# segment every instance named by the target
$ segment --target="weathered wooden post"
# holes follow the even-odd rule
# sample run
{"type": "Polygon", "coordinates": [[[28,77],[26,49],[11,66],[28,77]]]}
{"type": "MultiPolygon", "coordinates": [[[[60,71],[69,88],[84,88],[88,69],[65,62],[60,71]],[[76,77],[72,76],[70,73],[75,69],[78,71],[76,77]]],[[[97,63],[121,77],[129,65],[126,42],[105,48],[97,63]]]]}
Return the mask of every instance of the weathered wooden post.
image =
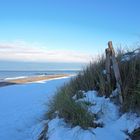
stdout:
{"type": "Polygon", "coordinates": [[[118,90],[120,103],[122,104],[123,103],[122,88],[122,83],[119,69],[118,63],[115,57],[115,52],[113,48],[112,41],[109,41],[108,44],[108,46],[110,50],[111,54],[111,58],[113,66],[113,68],[116,80],[116,86],[118,90]]]}
{"type": "Polygon", "coordinates": [[[111,53],[109,48],[108,47],[105,51],[106,55],[105,67],[106,73],[107,82],[106,87],[106,92],[107,96],[109,96],[111,92],[111,64],[110,57],[111,53]]]}

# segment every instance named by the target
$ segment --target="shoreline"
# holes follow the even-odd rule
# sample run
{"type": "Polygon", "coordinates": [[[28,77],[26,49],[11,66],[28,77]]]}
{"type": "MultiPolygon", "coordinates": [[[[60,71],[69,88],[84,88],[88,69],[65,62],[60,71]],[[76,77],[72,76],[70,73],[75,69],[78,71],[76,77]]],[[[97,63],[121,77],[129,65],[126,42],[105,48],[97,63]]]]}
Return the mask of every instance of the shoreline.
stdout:
{"type": "Polygon", "coordinates": [[[0,82],[0,87],[3,87],[13,85],[24,84],[36,82],[43,81],[53,80],[54,79],[67,77],[74,76],[71,74],[58,74],[54,75],[50,75],[44,76],[40,76],[26,77],[14,79],[10,79],[6,80],[0,82]]]}

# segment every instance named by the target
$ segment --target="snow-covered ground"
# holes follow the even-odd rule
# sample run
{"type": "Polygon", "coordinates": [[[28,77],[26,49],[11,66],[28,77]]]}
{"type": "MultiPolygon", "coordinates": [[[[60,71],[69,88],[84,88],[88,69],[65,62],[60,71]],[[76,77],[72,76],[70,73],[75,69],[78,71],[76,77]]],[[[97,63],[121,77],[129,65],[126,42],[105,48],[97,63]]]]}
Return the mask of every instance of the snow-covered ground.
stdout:
{"type": "MultiPolygon", "coordinates": [[[[66,82],[68,82],[70,78],[64,78],[62,79],[58,79],[46,81],[42,81],[34,83],[30,83],[22,85],[17,85],[4,87],[0,88],[0,140],[37,140],[38,136],[43,128],[43,123],[47,123],[44,121],[42,121],[42,118],[47,109],[48,109],[47,104],[52,97],[55,93],[56,89],[62,85],[66,82]]],[[[51,140],[126,140],[127,136],[125,132],[131,133],[136,128],[140,127],[140,118],[135,114],[129,113],[123,114],[119,114],[119,108],[110,101],[110,100],[103,97],[98,97],[96,91],[89,91],[86,93],[84,93],[84,97],[78,100],[74,97],[75,102],[83,102],[87,101],[91,103],[88,108],[90,112],[97,114],[97,118],[96,122],[104,124],[102,128],[89,128],[89,130],[84,130],[78,126],[72,128],[67,124],[66,124],[64,120],[57,117],[54,119],[49,121],[48,126],[48,130],[47,137],[51,140]]]]}
{"type": "Polygon", "coordinates": [[[71,127],[67,124],[66,124],[64,120],[57,117],[49,122],[48,125],[48,132],[47,136],[49,139],[50,140],[124,140],[128,139],[127,140],[130,138],[126,135],[127,132],[130,133],[135,129],[139,127],[140,127],[140,118],[135,114],[131,113],[119,114],[119,108],[108,99],[107,99],[103,97],[98,97],[96,91],[90,91],[86,93],[84,93],[84,95],[85,97],[74,101],[79,102],[87,101],[91,103],[91,104],[88,108],[90,112],[97,114],[97,122],[99,122],[103,124],[103,126],[101,129],[100,127],[93,129],[95,128],[89,128],[89,130],[84,130],[77,126],[73,128],[69,128],[71,127]]]}
{"type": "Polygon", "coordinates": [[[47,105],[46,105],[51,97],[55,94],[56,89],[62,85],[66,82],[69,81],[69,78],[61,78],[63,79],[58,79],[40,82],[24,84],[25,85],[18,85],[3,87],[0,88],[0,140],[37,140],[37,137],[41,130],[41,120],[44,113],[47,109],[47,105]]]}

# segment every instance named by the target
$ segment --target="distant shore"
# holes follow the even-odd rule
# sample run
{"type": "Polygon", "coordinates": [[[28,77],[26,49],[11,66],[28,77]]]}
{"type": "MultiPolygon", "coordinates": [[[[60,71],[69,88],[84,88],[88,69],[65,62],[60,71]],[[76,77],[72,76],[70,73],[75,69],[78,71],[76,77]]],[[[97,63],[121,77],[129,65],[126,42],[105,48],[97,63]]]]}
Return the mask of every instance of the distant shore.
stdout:
{"type": "Polygon", "coordinates": [[[5,80],[0,82],[0,87],[8,86],[13,85],[20,84],[33,83],[31,82],[45,81],[54,79],[59,78],[68,77],[73,75],[70,74],[58,74],[56,75],[41,76],[37,76],[29,77],[13,79],[5,80]]]}

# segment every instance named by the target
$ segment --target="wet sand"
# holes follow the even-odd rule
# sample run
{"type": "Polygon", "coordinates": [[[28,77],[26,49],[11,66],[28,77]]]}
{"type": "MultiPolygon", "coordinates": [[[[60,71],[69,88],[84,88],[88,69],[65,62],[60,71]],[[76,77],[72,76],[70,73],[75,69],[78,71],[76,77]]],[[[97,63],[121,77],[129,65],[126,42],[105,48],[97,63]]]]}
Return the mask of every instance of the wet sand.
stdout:
{"type": "Polygon", "coordinates": [[[34,82],[41,81],[45,81],[57,78],[61,78],[70,76],[72,75],[66,74],[61,74],[57,75],[54,75],[40,76],[29,77],[25,78],[13,79],[7,80],[0,82],[0,87],[9,86],[9,85],[22,84],[34,82]]]}

